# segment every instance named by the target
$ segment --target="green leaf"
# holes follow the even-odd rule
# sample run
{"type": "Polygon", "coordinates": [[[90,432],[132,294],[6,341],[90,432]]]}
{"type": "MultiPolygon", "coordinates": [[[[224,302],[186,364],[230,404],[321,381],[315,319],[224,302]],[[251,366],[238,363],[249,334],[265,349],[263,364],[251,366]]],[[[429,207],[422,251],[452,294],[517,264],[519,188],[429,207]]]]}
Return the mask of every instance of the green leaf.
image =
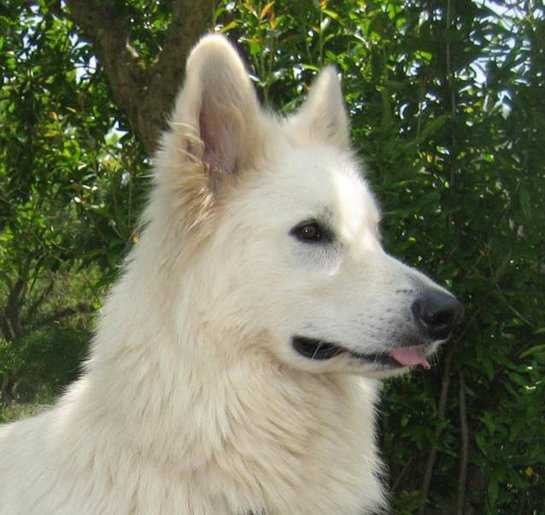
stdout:
{"type": "Polygon", "coordinates": [[[540,344],[532,347],[521,353],[520,356],[521,358],[525,358],[529,356],[538,354],[539,355],[544,354],[545,356],[545,344],[540,344]]]}
{"type": "Polygon", "coordinates": [[[530,220],[532,215],[531,202],[531,198],[529,190],[525,186],[521,185],[519,189],[519,200],[524,216],[528,220],[530,220]]]}

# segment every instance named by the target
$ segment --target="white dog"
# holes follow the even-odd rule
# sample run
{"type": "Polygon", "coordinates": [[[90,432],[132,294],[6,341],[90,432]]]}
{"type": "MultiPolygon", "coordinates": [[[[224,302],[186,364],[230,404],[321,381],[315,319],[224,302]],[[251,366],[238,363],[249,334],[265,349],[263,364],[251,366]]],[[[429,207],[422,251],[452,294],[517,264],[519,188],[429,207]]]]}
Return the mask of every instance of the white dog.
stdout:
{"type": "Polygon", "coordinates": [[[123,274],[105,303],[85,372],[50,411],[0,429],[0,514],[5,515],[163,514],[198,515],[349,515],[375,512],[385,504],[375,439],[376,378],[390,377],[417,365],[428,367],[427,358],[448,336],[462,311],[455,298],[423,275],[387,255],[380,246],[378,207],[350,150],[349,127],[336,73],[331,67],[322,71],[300,111],[288,119],[273,118],[262,110],[240,58],[223,37],[209,35],[200,41],[188,59],[186,79],[156,160],[156,176],[141,239],[130,254],[123,274]]]}

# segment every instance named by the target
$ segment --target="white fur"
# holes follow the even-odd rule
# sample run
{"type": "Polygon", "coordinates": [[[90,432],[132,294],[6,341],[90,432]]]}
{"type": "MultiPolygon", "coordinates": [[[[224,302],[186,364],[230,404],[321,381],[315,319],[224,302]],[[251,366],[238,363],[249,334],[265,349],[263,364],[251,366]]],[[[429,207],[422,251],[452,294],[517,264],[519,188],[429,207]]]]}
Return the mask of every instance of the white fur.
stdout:
{"type": "Polygon", "coordinates": [[[125,514],[258,515],[353,515],[372,512],[385,504],[375,441],[376,378],[392,374],[376,365],[341,356],[320,363],[297,355],[289,341],[297,333],[336,341],[357,352],[381,352],[401,336],[409,322],[410,295],[403,295],[415,280],[432,286],[428,279],[383,253],[378,236],[379,211],[349,148],[349,129],[336,73],[330,68],[322,72],[302,109],[288,120],[278,120],[262,112],[241,61],[223,37],[207,36],[196,46],[188,62],[186,83],[176,103],[171,125],[157,158],[156,181],[144,219],[146,225],[102,311],[86,371],[49,412],[0,428],[0,513],[4,515],[60,514],[125,514]],[[303,244],[289,233],[300,221],[322,216],[336,233],[335,243],[326,246],[303,244]]]}

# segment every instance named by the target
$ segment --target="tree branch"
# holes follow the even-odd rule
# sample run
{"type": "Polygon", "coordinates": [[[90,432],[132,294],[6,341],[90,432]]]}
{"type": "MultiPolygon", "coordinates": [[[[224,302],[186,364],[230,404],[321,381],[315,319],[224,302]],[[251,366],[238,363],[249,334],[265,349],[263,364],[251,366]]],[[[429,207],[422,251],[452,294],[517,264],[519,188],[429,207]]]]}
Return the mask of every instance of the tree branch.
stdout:
{"type": "Polygon", "coordinates": [[[17,340],[21,337],[23,332],[20,317],[23,300],[23,294],[25,287],[25,280],[19,275],[7,297],[6,303],[4,311],[4,316],[6,327],[11,335],[10,339],[17,340]]]}
{"type": "MultiPolygon", "coordinates": [[[[450,382],[450,374],[454,353],[458,350],[457,346],[463,339],[465,335],[475,320],[479,315],[479,310],[475,309],[472,318],[465,323],[463,328],[450,344],[449,350],[445,360],[445,364],[442,377],[438,414],[439,419],[445,418],[450,382]]],[[[419,515],[424,514],[432,477],[437,455],[437,448],[433,447],[428,454],[422,487],[422,491],[424,502],[420,508],[419,515]]],[[[438,440],[442,430],[440,426],[436,430],[434,439],[438,440]]]]}
{"type": "Polygon", "coordinates": [[[67,0],[66,5],[68,9],[67,16],[79,27],[82,36],[92,44],[98,59],[102,65],[109,80],[115,102],[125,111],[134,130],[138,133],[138,128],[135,124],[146,83],[146,78],[143,72],[143,67],[136,52],[130,45],[126,21],[120,12],[112,3],[99,0],[67,0]]]}
{"type": "Polygon", "coordinates": [[[459,375],[460,382],[459,397],[460,431],[461,435],[461,452],[459,469],[458,484],[457,509],[457,515],[463,515],[465,512],[465,498],[467,475],[467,470],[469,450],[469,434],[466,404],[466,391],[465,378],[463,372],[460,370],[459,375]]]}
{"type": "Polygon", "coordinates": [[[12,278],[7,272],[0,270],[0,279],[2,279],[7,287],[7,291],[10,291],[13,287],[13,283],[12,278]]]}
{"type": "Polygon", "coordinates": [[[66,14],[79,28],[83,37],[91,43],[102,66],[109,80],[115,102],[124,110],[134,131],[139,137],[150,155],[155,150],[160,133],[165,125],[166,117],[172,107],[175,96],[181,84],[185,61],[190,50],[200,35],[206,31],[212,19],[215,0],[172,0],[173,19],[167,32],[165,45],[153,64],[147,68],[129,41],[128,24],[120,10],[110,3],[99,0],[65,0],[68,10],[66,14]]]}
{"type": "Polygon", "coordinates": [[[401,481],[404,477],[409,468],[413,463],[414,461],[414,457],[410,457],[407,461],[400,472],[395,480],[392,485],[390,492],[392,496],[396,493],[401,481]]]}
{"type": "Polygon", "coordinates": [[[66,308],[59,309],[38,320],[32,325],[33,329],[37,329],[59,320],[65,318],[78,314],[88,313],[92,313],[96,310],[92,305],[84,303],[80,303],[76,305],[66,308]]]}
{"type": "Polygon", "coordinates": [[[32,325],[32,321],[37,311],[42,304],[52,292],[54,288],[55,283],[55,279],[51,279],[48,285],[44,288],[40,294],[28,308],[27,308],[25,316],[24,315],[23,325],[32,325]]]}
{"type": "Polygon", "coordinates": [[[0,315],[0,333],[5,340],[11,340],[13,335],[12,336],[11,331],[7,318],[3,312],[1,312],[0,315]]]}
{"type": "MultiPolygon", "coordinates": [[[[450,382],[450,372],[455,348],[452,344],[446,357],[442,378],[441,389],[438,412],[438,419],[443,420],[445,416],[450,382]]],[[[430,486],[437,455],[437,447],[434,445],[428,454],[422,487],[422,496],[424,500],[419,511],[419,515],[423,515],[429,493],[430,486]]],[[[438,440],[442,430],[442,426],[439,424],[435,432],[435,438],[438,440]]]]}

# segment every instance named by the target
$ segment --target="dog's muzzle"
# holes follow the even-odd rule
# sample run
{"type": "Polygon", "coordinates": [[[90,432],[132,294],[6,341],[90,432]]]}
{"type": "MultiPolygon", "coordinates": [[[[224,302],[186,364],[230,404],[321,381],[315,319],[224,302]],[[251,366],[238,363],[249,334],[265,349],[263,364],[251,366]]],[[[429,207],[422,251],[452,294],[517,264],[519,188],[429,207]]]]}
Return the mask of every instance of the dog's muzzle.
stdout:
{"type": "Polygon", "coordinates": [[[438,289],[429,289],[419,295],[412,305],[411,310],[416,328],[408,343],[395,346],[384,352],[366,354],[353,351],[337,343],[299,335],[292,337],[292,346],[297,353],[308,359],[320,361],[329,360],[341,355],[347,355],[352,358],[386,368],[410,367],[419,365],[425,368],[430,368],[426,356],[433,353],[436,347],[434,344],[446,341],[450,336],[456,325],[460,323],[464,310],[462,305],[453,295],[438,289]]]}

